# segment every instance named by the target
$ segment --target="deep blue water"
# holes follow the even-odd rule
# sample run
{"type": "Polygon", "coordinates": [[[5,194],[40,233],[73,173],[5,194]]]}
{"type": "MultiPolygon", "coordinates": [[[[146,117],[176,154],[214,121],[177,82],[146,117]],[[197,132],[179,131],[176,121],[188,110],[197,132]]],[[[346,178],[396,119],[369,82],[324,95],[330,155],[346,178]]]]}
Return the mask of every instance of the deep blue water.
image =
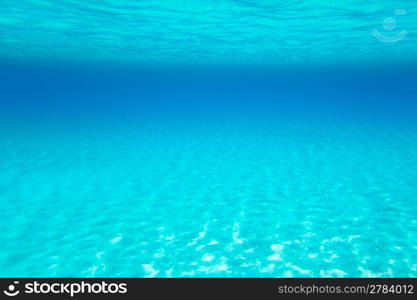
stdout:
{"type": "Polygon", "coordinates": [[[53,67],[5,67],[1,75],[2,101],[2,116],[0,124],[0,163],[1,238],[0,271],[3,276],[156,276],[164,277],[249,276],[323,276],[416,276],[417,234],[417,122],[415,75],[410,69],[355,69],[310,71],[231,69],[227,72],[212,70],[150,70],[74,68],[64,70],[53,67]]]}
{"type": "MultiPolygon", "coordinates": [[[[402,8],[390,1],[201,1],[43,1],[2,1],[0,14],[0,277],[417,277],[417,85],[415,3],[404,0],[402,8]],[[391,16],[396,18],[399,33],[406,29],[407,35],[397,42],[381,41],[372,32],[394,31],[391,16]]],[[[396,32],[385,35],[396,38],[396,32]]]]}

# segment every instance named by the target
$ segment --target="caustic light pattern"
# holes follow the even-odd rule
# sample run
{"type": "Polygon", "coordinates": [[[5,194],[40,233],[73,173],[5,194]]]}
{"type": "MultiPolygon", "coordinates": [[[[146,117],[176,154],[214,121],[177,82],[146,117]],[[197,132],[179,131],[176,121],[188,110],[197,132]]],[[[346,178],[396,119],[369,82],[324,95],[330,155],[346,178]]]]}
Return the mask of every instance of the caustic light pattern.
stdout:
{"type": "Polygon", "coordinates": [[[417,277],[417,108],[416,67],[411,64],[396,65],[400,61],[417,61],[416,22],[417,6],[414,1],[373,1],[252,1],[214,1],[2,0],[0,8],[0,277],[417,277]],[[154,63],[175,62],[187,62],[251,64],[251,68],[231,69],[226,73],[200,68],[178,72],[172,65],[166,73],[150,68],[154,63]],[[311,71],[301,66],[308,62],[316,66],[325,61],[335,68],[311,71]],[[255,71],[257,64],[286,64],[284,69],[255,71]],[[129,62],[122,69],[104,64],[82,64],[86,61],[129,62]],[[338,66],[357,61],[356,67],[337,72],[338,66]],[[380,71],[372,70],[370,61],[379,61],[380,71]],[[142,62],[150,72],[134,70],[142,62]],[[71,59],[78,64],[54,64],[71,59]]]}

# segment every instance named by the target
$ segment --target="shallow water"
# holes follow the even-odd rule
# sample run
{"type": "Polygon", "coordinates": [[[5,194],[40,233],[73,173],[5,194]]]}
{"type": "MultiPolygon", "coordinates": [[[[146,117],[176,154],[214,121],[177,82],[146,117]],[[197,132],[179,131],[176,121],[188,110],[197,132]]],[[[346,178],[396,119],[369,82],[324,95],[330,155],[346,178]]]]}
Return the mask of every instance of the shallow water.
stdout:
{"type": "MultiPolygon", "coordinates": [[[[19,92],[10,85],[4,87],[9,98],[15,100],[2,105],[9,112],[0,124],[0,161],[1,241],[0,268],[2,276],[128,276],[193,277],[218,276],[258,277],[267,276],[356,276],[417,276],[417,240],[417,131],[416,104],[411,100],[416,88],[406,90],[407,75],[397,90],[384,88],[384,97],[372,98],[378,92],[355,81],[341,91],[334,74],[321,74],[325,84],[335,87],[334,91],[325,88],[308,76],[297,73],[297,80],[267,87],[268,78],[278,79],[278,74],[272,73],[249,80],[259,84],[246,88],[243,80],[208,79],[200,73],[188,75],[189,79],[144,79],[133,75],[135,84],[108,78],[99,84],[90,79],[87,86],[81,90],[80,79],[41,73],[30,77],[39,79],[33,86],[20,81],[26,88],[19,92]],[[46,83],[53,80],[59,88],[44,89],[40,82],[42,75],[46,83]],[[190,88],[189,82],[201,83],[197,89],[190,88]],[[48,106],[32,100],[40,96],[48,106]],[[104,96],[95,85],[103,86],[104,96]],[[159,85],[158,91],[151,88],[152,84],[159,85]],[[75,92],[66,85],[79,87],[75,92]],[[295,94],[291,82],[299,88],[295,94]],[[242,87],[235,90],[231,82],[242,87]],[[147,81],[146,87],[138,86],[147,81]]],[[[7,72],[10,82],[18,82],[21,73],[7,72]]],[[[378,83],[386,86],[394,78],[378,83]]]]}
{"type": "Polygon", "coordinates": [[[417,277],[417,86],[415,16],[417,6],[411,1],[402,1],[401,7],[389,1],[245,1],[4,1],[0,7],[0,258],[0,277],[417,277]],[[407,30],[407,37],[395,43],[381,42],[372,35],[373,28],[383,32],[382,21],[393,14],[398,22],[398,31],[407,30]],[[406,14],[394,15],[397,9],[406,10],[406,14]]]}

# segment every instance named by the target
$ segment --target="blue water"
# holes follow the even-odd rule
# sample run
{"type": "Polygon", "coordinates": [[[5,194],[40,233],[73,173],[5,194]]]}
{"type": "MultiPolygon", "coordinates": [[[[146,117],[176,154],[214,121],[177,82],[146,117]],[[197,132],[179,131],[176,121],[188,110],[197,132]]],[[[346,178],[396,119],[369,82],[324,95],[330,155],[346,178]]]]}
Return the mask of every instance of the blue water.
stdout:
{"type": "Polygon", "coordinates": [[[0,7],[0,55],[10,58],[28,58],[32,59],[63,58],[78,61],[116,61],[150,63],[229,63],[246,64],[250,63],[287,64],[313,62],[330,63],[342,63],[396,60],[415,60],[417,53],[416,19],[417,7],[414,0],[393,1],[389,0],[336,0],[124,0],[68,0],[64,1],[44,0],[2,0],[0,7]],[[375,29],[385,37],[393,37],[405,30],[409,34],[399,43],[384,43],[375,38],[372,33],[375,29]]]}
{"type": "Polygon", "coordinates": [[[412,1],[403,1],[401,8],[390,1],[248,1],[74,1],[6,1],[0,6],[0,277],[417,277],[417,119],[416,6],[412,1]],[[398,22],[398,31],[408,30],[403,40],[393,43],[379,41],[372,34],[373,28],[383,32],[382,20],[394,15],[398,22]],[[406,9],[406,14],[395,15],[395,9],[406,9]]]}

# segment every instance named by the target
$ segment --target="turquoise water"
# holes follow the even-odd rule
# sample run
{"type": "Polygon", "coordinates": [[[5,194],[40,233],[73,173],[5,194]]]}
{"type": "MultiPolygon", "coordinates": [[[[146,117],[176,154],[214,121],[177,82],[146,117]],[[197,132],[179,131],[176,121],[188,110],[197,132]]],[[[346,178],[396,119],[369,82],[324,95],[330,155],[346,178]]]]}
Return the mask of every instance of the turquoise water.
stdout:
{"type": "Polygon", "coordinates": [[[0,277],[417,277],[417,128],[416,3],[402,0],[401,7],[390,1],[92,1],[5,1],[0,11],[0,277]],[[407,35],[397,42],[383,42],[372,35],[372,30],[389,31],[387,17],[395,17],[398,27],[386,35],[393,36],[406,29],[407,35]]]}
{"type": "MultiPolygon", "coordinates": [[[[64,1],[42,0],[3,0],[0,7],[0,55],[13,58],[44,59],[62,57],[73,60],[119,61],[149,63],[191,63],[251,63],[286,64],[319,62],[323,63],[360,62],[395,60],[414,60],[417,54],[416,19],[417,8],[414,0],[393,1],[385,0],[348,0],[309,0],[305,1],[295,0],[148,0],[144,1],[124,0],[70,0],[64,1]],[[399,43],[382,43],[371,34],[374,29],[389,37],[404,31],[410,33],[399,43]],[[384,28],[383,23],[386,18],[393,18],[397,25],[384,28]],[[405,14],[395,14],[404,10],[405,14]]],[[[388,24],[394,25],[391,19],[388,24]]]]}
{"type": "MultiPolygon", "coordinates": [[[[156,80],[134,77],[137,84],[100,80],[101,91],[91,79],[88,87],[75,91],[67,86],[82,86],[73,76],[66,75],[62,83],[56,74],[30,74],[37,79],[34,87],[21,80],[21,73],[7,72],[8,79],[26,87],[18,92],[10,85],[3,87],[12,102],[3,101],[3,111],[8,111],[0,123],[0,166],[1,236],[0,271],[2,276],[66,276],[205,277],[222,276],[245,277],[318,277],[417,276],[417,108],[412,96],[416,91],[402,74],[405,83],[393,90],[384,87],[376,102],[373,97],[377,92],[355,81],[343,89],[338,82],[327,78],[322,86],[308,75],[297,73],[297,80],[285,79],[277,86],[278,75],[274,73],[249,79],[255,86],[250,87],[240,78],[236,83],[241,89],[221,88],[223,80],[229,85],[234,80],[212,79],[193,73],[187,80],[157,77],[158,90],[137,83],[156,80]],[[44,88],[40,82],[42,76],[55,83],[56,92],[44,88]],[[264,84],[272,75],[273,83],[269,88],[264,84]],[[324,87],[331,83],[336,92],[324,87]],[[294,92],[293,83],[302,91],[294,92]]],[[[388,86],[398,74],[384,80],[376,74],[376,85],[388,86]]]]}

